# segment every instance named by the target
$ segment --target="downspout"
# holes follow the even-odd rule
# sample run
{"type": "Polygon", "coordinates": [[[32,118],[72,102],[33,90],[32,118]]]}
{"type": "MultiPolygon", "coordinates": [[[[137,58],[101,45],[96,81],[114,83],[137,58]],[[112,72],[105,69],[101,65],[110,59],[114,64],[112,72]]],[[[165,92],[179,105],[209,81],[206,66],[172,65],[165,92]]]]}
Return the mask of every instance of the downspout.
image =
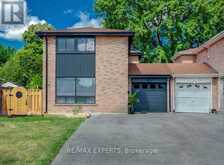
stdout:
{"type": "Polygon", "coordinates": [[[171,99],[172,97],[172,103],[171,108],[172,106],[171,110],[172,112],[176,112],[176,88],[175,90],[176,84],[176,78],[173,72],[172,74],[172,94],[171,99]]]}
{"type": "Polygon", "coordinates": [[[131,37],[128,37],[128,65],[127,63],[128,67],[128,93],[130,93],[131,95],[132,91],[132,80],[129,76],[129,63],[130,49],[132,40],[131,37]],[[129,81],[130,83],[131,86],[129,86],[129,81]]]}
{"type": "Polygon", "coordinates": [[[130,50],[132,41],[132,37],[128,37],[128,56],[130,56],[130,50]]]}
{"type": "Polygon", "coordinates": [[[46,69],[45,78],[45,94],[46,92],[45,99],[45,113],[49,112],[48,111],[48,38],[49,37],[45,36],[45,65],[46,69]]]}

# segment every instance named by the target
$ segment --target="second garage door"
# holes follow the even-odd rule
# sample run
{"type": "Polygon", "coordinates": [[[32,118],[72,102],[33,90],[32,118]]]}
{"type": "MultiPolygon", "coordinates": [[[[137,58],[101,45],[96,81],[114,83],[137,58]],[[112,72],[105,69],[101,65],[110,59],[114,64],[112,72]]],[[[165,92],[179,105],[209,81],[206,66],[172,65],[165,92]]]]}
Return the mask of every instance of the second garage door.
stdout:
{"type": "Polygon", "coordinates": [[[192,112],[205,113],[209,113],[211,108],[211,84],[209,80],[209,78],[207,81],[201,82],[196,82],[198,81],[192,82],[193,81],[186,82],[188,81],[182,82],[177,82],[176,85],[176,98],[175,96],[176,104],[176,112],[192,112]]]}

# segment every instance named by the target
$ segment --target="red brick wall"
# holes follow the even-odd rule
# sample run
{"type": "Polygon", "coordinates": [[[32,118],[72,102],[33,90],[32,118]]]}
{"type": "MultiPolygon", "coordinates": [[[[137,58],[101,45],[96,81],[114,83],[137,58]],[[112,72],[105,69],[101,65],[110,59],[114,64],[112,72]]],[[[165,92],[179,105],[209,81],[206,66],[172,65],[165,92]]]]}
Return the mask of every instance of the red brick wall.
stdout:
{"type": "Polygon", "coordinates": [[[219,111],[220,110],[219,107],[219,79],[217,78],[213,78],[212,81],[212,96],[213,108],[219,111]]]}
{"type": "Polygon", "coordinates": [[[205,62],[212,66],[215,69],[221,74],[224,75],[224,38],[223,38],[209,47],[208,49],[204,49],[203,51],[198,54],[197,58],[197,62],[199,63],[203,63],[205,62]]]}
{"type": "MultiPolygon", "coordinates": [[[[197,62],[200,63],[206,63],[213,67],[213,68],[217,70],[220,75],[220,77],[223,77],[224,75],[224,38],[223,38],[210,46],[209,48],[205,49],[198,54],[197,58],[197,62]]],[[[218,110],[224,110],[224,99],[222,83],[220,82],[223,81],[219,79],[216,84],[217,84],[218,91],[215,93],[217,94],[212,96],[219,100],[217,104],[218,104],[218,110]]]]}
{"type": "MultiPolygon", "coordinates": [[[[128,113],[128,37],[96,37],[96,104],[92,105],[55,105],[55,75],[56,67],[55,69],[56,55],[55,37],[49,37],[48,42],[48,105],[48,113],[68,113],[77,108],[81,109],[82,111],[105,112],[111,112],[128,113]]],[[[46,76],[45,53],[44,54],[43,70],[44,74],[43,86],[44,100],[44,109],[46,104],[45,101],[45,96],[46,92],[45,85],[46,76]]]]}

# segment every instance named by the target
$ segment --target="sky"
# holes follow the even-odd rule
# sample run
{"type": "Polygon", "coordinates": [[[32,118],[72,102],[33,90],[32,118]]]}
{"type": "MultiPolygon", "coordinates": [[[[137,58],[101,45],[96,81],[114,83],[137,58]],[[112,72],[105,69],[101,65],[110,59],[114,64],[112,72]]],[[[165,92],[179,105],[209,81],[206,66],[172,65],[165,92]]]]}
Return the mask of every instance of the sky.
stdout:
{"type": "Polygon", "coordinates": [[[22,39],[22,34],[27,28],[30,24],[44,23],[46,22],[52,25],[57,29],[61,29],[77,27],[91,26],[98,27],[100,26],[101,19],[97,17],[94,11],[94,0],[26,0],[27,4],[27,23],[23,26],[19,28],[8,28],[3,31],[5,32],[0,32],[0,44],[12,47],[19,48],[23,46],[22,39]]]}

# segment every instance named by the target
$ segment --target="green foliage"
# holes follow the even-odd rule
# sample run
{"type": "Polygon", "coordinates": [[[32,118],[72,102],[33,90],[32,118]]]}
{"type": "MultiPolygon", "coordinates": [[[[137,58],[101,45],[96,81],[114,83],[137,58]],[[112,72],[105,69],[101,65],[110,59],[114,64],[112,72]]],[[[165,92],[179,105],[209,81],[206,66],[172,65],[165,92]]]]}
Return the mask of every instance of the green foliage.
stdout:
{"type": "Polygon", "coordinates": [[[103,17],[104,19],[103,25],[108,28],[123,29],[128,29],[135,32],[134,45],[144,53],[144,57],[143,62],[169,62],[172,56],[179,50],[196,47],[224,29],[224,1],[222,0],[170,0],[96,0],[95,4],[95,8],[99,16],[103,17]]]}
{"type": "Polygon", "coordinates": [[[128,105],[131,107],[137,103],[138,101],[138,94],[136,93],[132,93],[128,95],[128,105]]]}
{"type": "Polygon", "coordinates": [[[37,31],[53,29],[51,28],[53,27],[47,24],[38,24],[36,25],[31,25],[26,32],[24,32],[23,36],[25,44],[24,48],[21,49],[16,52],[16,55],[11,57],[0,70],[0,77],[5,81],[11,81],[30,88],[41,88],[42,86],[42,61],[43,47],[43,43],[41,39],[35,34],[37,31]]]}
{"type": "Polygon", "coordinates": [[[6,61],[7,63],[7,61],[11,56],[15,54],[16,50],[16,49],[8,47],[6,47],[2,45],[0,45],[0,66],[2,66],[6,61]]]}
{"type": "MultiPolygon", "coordinates": [[[[25,43],[25,47],[27,47],[29,45],[35,44],[34,43],[38,45],[42,45],[42,40],[40,40],[40,39],[36,34],[36,32],[41,31],[45,31],[53,29],[54,28],[50,25],[46,23],[44,24],[38,24],[29,26],[28,30],[24,32],[23,37],[25,43]]],[[[41,48],[39,48],[40,49],[42,50],[42,46],[41,48]]],[[[38,49],[38,47],[36,47],[37,49],[38,49]]]]}
{"type": "Polygon", "coordinates": [[[36,74],[35,76],[35,73],[27,85],[28,88],[40,88],[42,85],[42,76],[41,78],[40,74],[36,74]]]}
{"type": "Polygon", "coordinates": [[[73,118],[50,116],[46,116],[42,117],[38,116],[28,117],[21,117],[11,118],[0,116],[0,138],[1,136],[0,145],[0,164],[3,165],[49,165],[54,159],[60,150],[60,149],[70,136],[77,130],[80,125],[86,119],[80,118],[73,118]]]}

